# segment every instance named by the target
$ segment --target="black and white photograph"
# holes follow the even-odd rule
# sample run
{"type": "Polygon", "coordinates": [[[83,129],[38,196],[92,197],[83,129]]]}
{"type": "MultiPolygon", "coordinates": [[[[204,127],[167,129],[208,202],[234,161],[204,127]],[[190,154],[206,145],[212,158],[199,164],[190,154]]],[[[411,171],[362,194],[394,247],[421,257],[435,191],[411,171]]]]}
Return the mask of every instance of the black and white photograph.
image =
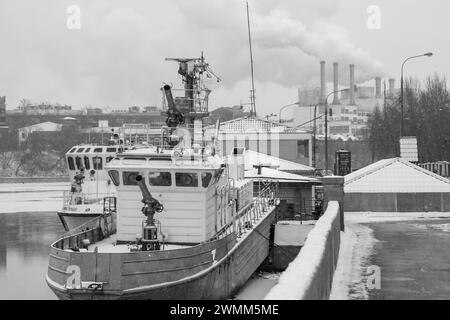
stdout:
{"type": "Polygon", "coordinates": [[[450,43],[448,39],[450,3],[443,0],[87,0],[0,0],[0,300],[165,300],[148,306],[168,317],[183,319],[234,316],[288,317],[287,300],[450,300],[450,43]]]}

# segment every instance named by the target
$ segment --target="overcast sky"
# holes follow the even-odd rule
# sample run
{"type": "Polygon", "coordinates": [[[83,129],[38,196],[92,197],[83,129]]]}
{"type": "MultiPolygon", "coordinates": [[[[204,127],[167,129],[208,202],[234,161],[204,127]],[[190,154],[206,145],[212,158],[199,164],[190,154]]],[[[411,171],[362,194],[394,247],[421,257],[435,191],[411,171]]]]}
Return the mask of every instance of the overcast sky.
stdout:
{"type": "MultiPolygon", "coordinates": [[[[0,95],[6,95],[8,108],[15,108],[23,97],[35,102],[57,102],[78,108],[89,105],[118,107],[136,105],[161,105],[160,88],[163,82],[179,84],[176,63],[163,61],[165,57],[199,57],[201,50],[214,71],[223,81],[219,84],[212,82],[211,108],[247,103],[251,86],[245,0],[135,0],[131,1],[113,0],[0,0],[0,95]],[[77,5],[81,10],[81,30],[67,29],[67,7],[77,5]]],[[[255,65],[257,111],[261,116],[278,112],[281,106],[296,102],[298,87],[317,87],[319,83],[319,60],[327,60],[327,79],[332,80],[332,62],[339,61],[341,68],[340,81],[343,87],[348,84],[348,63],[355,63],[357,81],[364,82],[378,76],[399,78],[401,62],[406,57],[430,51],[436,56],[410,61],[406,67],[406,75],[422,79],[436,72],[445,76],[450,68],[450,43],[448,39],[450,3],[444,0],[341,0],[249,0],[255,65]],[[367,7],[377,5],[381,11],[381,30],[372,30],[367,27],[367,7]]]]}

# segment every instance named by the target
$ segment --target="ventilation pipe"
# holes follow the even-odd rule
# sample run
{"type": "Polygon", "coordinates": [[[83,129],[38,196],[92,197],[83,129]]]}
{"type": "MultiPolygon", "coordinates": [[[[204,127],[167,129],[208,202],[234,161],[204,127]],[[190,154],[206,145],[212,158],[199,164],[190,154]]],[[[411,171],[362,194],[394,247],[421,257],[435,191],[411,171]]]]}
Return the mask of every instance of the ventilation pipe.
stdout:
{"type": "Polygon", "coordinates": [[[376,77],[375,80],[375,84],[376,98],[380,98],[382,97],[381,90],[381,77],[376,77]]]}
{"type": "Polygon", "coordinates": [[[336,62],[333,63],[334,79],[334,97],[333,104],[335,105],[339,105],[340,103],[339,98],[339,94],[337,91],[339,90],[338,75],[338,63],[336,62]]]}
{"type": "Polygon", "coordinates": [[[326,92],[326,85],[325,70],[325,66],[326,62],[325,61],[321,61],[320,63],[321,69],[321,78],[320,97],[320,102],[321,104],[325,104],[326,92]]]}
{"type": "Polygon", "coordinates": [[[351,105],[355,105],[355,87],[354,70],[355,66],[354,64],[350,64],[350,99],[349,104],[351,105]]]}

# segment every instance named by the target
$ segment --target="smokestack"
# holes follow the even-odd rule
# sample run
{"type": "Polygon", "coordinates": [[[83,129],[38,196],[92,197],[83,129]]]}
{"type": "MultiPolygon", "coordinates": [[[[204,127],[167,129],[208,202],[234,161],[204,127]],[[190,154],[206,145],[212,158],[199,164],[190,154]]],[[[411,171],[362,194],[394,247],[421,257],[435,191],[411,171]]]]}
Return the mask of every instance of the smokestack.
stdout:
{"type": "Polygon", "coordinates": [[[320,97],[320,102],[321,104],[325,104],[326,92],[326,85],[325,70],[325,66],[326,62],[325,61],[321,61],[320,63],[321,69],[321,78],[320,97]]]}
{"type": "Polygon", "coordinates": [[[340,103],[339,98],[339,94],[337,91],[339,90],[338,77],[338,63],[336,62],[333,63],[334,79],[334,97],[333,104],[335,105],[339,105],[340,103]]]}
{"type": "Polygon", "coordinates": [[[355,105],[355,87],[354,70],[354,64],[350,64],[350,99],[349,104],[351,105],[355,105]]]}
{"type": "Polygon", "coordinates": [[[375,79],[376,87],[375,85],[376,94],[375,92],[376,96],[374,97],[378,98],[381,98],[382,97],[381,90],[381,77],[376,77],[375,79]]]}
{"type": "Polygon", "coordinates": [[[395,86],[395,80],[396,79],[393,78],[389,79],[389,94],[390,96],[394,96],[395,86]]]}

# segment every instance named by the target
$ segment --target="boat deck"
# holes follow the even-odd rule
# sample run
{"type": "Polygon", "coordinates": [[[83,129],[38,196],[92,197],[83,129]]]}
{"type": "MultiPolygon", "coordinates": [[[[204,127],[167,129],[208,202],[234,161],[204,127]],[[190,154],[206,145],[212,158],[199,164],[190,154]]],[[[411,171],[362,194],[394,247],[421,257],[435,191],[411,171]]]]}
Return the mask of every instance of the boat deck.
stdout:
{"type": "MultiPolygon", "coordinates": [[[[102,253],[126,253],[134,251],[139,251],[136,245],[132,244],[117,244],[117,234],[114,234],[94,244],[89,245],[88,249],[80,249],[80,252],[94,252],[97,247],[97,252],[102,253]],[[136,250],[131,250],[134,248],[136,250]]],[[[187,245],[165,244],[163,245],[161,242],[161,250],[167,251],[168,250],[173,250],[185,248],[192,247],[187,245]]],[[[68,252],[74,252],[70,249],[64,249],[68,252]]]]}

